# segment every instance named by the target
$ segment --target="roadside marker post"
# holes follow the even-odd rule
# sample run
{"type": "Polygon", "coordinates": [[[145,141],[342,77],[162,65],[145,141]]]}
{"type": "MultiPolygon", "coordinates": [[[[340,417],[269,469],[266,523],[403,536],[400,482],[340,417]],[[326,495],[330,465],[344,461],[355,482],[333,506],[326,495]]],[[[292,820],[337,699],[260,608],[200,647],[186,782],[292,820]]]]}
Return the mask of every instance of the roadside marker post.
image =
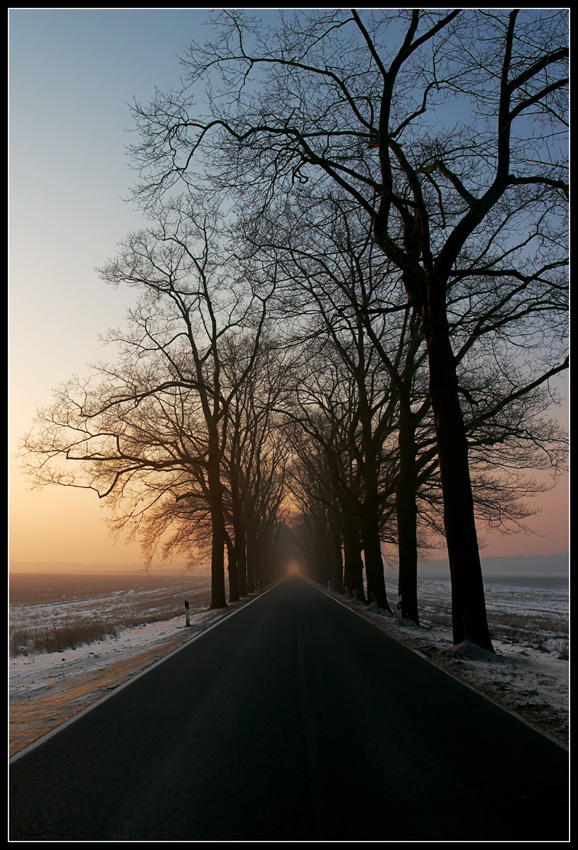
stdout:
{"type": "Polygon", "coordinates": [[[189,627],[190,625],[190,619],[189,602],[189,598],[188,594],[185,594],[184,598],[185,614],[186,626],[189,627]]]}

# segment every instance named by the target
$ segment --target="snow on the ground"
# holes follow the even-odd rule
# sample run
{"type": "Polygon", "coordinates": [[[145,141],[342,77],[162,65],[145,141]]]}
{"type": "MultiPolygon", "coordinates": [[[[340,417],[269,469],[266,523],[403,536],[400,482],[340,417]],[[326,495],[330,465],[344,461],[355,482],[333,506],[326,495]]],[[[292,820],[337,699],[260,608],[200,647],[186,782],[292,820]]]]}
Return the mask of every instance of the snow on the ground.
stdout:
{"type": "MultiPolygon", "coordinates": [[[[184,615],[121,629],[116,636],[65,651],[20,655],[10,658],[11,753],[18,751],[112,689],[217,622],[221,617],[230,615],[249,599],[221,611],[202,609],[190,611],[190,627],[186,628],[184,615]]],[[[568,743],[569,681],[567,642],[558,639],[528,641],[519,636],[517,640],[504,628],[505,638],[493,637],[495,655],[470,645],[452,646],[450,625],[439,625],[423,616],[420,628],[408,622],[397,624],[394,615],[325,590],[338,600],[366,618],[393,637],[558,741],[568,743]]]]}
{"type": "Polygon", "coordinates": [[[10,756],[13,756],[115,689],[180,647],[233,611],[212,611],[208,609],[191,612],[189,628],[185,623],[183,616],[122,629],[116,637],[111,637],[69,650],[16,656],[10,659],[10,756]]]}
{"type": "Polygon", "coordinates": [[[56,652],[39,653],[32,655],[18,655],[10,659],[10,699],[30,698],[35,694],[45,694],[56,684],[66,681],[70,684],[74,678],[87,672],[106,668],[112,664],[138,657],[180,634],[183,642],[192,637],[218,617],[215,611],[205,610],[190,615],[190,626],[187,630],[183,616],[122,629],[116,637],[110,637],[73,649],[56,652]]]}
{"type": "Polygon", "coordinates": [[[496,625],[492,642],[495,652],[491,653],[468,643],[453,646],[451,627],[438,625],[422,617],[419,627],[406,620],[398,624],[394,615],[380,609],[374,604],[366,606],[355,599],[338,598],[373,623],[380,629],[433,663],[550,737],[564,744],[569,742],[569,676],[568,641],[560,638],[542,638],[539,632],[533,634],[534,640],[529,640],[531,633],[512,636],[509,624],[502,628],[496,625]],[[501,638],[499,632],[506,632],[507,638],[501,638]]]}

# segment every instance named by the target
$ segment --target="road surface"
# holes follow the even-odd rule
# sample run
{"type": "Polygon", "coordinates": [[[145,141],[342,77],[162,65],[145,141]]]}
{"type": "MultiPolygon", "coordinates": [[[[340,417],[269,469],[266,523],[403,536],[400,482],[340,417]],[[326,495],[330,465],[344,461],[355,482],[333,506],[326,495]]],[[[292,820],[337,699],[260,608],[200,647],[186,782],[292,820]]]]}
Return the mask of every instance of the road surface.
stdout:
{"type": "Polygon", "coordinates": [[[289,577],[255,599],[10,765],[10,840],[49,841],[383,841],[568,840],[568,752],[443,672],[301,577],[289,577]]]}

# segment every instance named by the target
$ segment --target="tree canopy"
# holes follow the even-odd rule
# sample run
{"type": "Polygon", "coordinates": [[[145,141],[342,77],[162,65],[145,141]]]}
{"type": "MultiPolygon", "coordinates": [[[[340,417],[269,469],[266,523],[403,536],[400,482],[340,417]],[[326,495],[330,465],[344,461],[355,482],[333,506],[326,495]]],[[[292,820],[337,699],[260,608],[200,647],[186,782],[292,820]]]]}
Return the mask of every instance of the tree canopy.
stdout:
{"type": "Polygon", "coordinates": [[[136,518],[148,548],[172,527],[171,548],[211,538],[214,605],[224,604],[224,548],[228,551],[231,598],[273,575],[265,567],[287,511],[302,511],[301,536],[321,578],[388,607],[381,546],[385,540],[398,545],[402,613],[418,623],[417,562],[419,546],[441,531],[447,546],[452,584],[453,637],[493,649],[487,623],[476,521],[518,530],[530,511],[525,498],[540,489],[528,470],[565,468],[566,435],[551,417],[552,379],[567,368],[568,250],[568,10],[323,9],[281,11],[278,25],[268,26],[248,10],[220,10],[213,18],[213,36],[203,44],[192,42],[182,58],[182,86],[132,107],[138,140],[129,150],[137,176],[133,197],[154,226],[130,236],[101,273],[108,282],[136,287],[142,295],[125,332],[112,335],[122,351],[117,365],[99,367],[100,383],[65,388],[40,419],[43,428],[24,442],[30,457],[38,458],[36,480],[93,487],[117,506],[119,528],[136,518]],[[50,462],[65,458],[80,463],[81,478],[50,471],[50,462]]]}

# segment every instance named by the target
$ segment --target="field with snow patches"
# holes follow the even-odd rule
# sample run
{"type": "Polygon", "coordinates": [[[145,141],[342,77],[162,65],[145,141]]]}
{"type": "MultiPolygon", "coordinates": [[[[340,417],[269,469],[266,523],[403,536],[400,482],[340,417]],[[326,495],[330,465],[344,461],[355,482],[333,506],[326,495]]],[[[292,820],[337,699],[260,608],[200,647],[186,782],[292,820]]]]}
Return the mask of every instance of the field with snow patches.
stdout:
{"type": "MultiPolygon", "coordinates": [[[[136,576],[58,576],[10,575],[10,754],[14,754],[162,658],[246,602],[236,603],[224,611],[209,610],[209,578],[202,576],[136,576]],[[189,596],[190,628],[185,625],[184,594],[189,596]]],[[[495,655],[469,646],[452,647],[449,584],[448,579],[421,578],[419,590],[421,627],[395,622],[394,615],[329,592],[387,633],[561,743],[567,744],[569,707],[568,638],[568,584],[564,579],[518,578],[486,579],[486,598],[495,655]]],[[[396,588],[388,584],[389,603],[396,603],[396,588]]]]}

